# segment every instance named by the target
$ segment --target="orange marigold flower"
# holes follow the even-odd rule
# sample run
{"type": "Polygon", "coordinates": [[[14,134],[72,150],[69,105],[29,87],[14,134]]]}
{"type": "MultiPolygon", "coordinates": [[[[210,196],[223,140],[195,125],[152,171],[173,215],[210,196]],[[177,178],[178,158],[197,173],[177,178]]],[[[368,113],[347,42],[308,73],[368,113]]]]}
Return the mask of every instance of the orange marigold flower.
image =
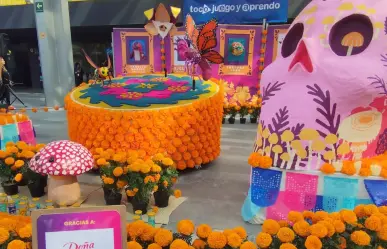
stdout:
{"type": "Polygon", "coordinates": [[[315,213],[313,217],[313,223],[316,223],[325,219],[329,217],[329,214],[325,211],[319,211],[315,212],[315,213]]]}
{"type": "Polygon", "coordinates": [[[302,213],[304,218],[306,219],[313,220],[313,218],[315,214],[311,211],[303,211],[303,213],[302,213]]]}
{"type": "Polygon", "coordinates": [[[309,236],[308,236],[306,240],[304,246],[305,244],[306,249],[321,249],[322,247],[322,243],[320,239],[317,236],[311,235],[309,236]]]}
{"type": "Polygon", "coordinates": [[[278,221],[278,223],[280,226],[281,227],[289,227],[289,222],[286,220],[282,220],[278,221]]]}
{"type": "Polygon", "coordinates": [[[209,234],[212,232],[212,228],[208,225],[206,224],[202,224],[197,227],[196,234],[199,238],[204,239],[208,238],[209,234]]]}
{"type": "Polygon", "coordinates": [[[182,220],[177,223],[177,231],[182,234],[188,236],[190,236],[194,231],[195,226],[193,222],[190,220],[182,220]]]}
{"type": "Polygon", "coordinates": [[[13,157],[9,157],[5,159],[5,164],[9,165],[9,166],[14,164],[15,163],[15,159],[13,157]]]}
{"type": "Polygon", "coordinates": [[[378,209],[380,213],[381,213],[387,216],[387,206],[380,206],[378,209]]]}
{"type": "Polygon", "coordinates": [[[113,184],[114,184],[114,179],[109,177],[105,177],[103,180],[103,183],[108,185],[113,184]]]}
{"type": "Polygon", "coordinates": [[[285,243],[281,245],[279,249],[297,249],[297,247],[290,243],[285,243]]]}
{"type": "Polygon", "coordinates": [[[16,160],[16,161],[14,165],[16,168],[20,168],[24,166],[24,164],[25,164],[23,160],[16,160]]]}
{"type": "Polygon", "coordinates": [[[8,230],[2,227],[0,227],[0,245],[2,244],[9,239],[10,235],[8,230]]]}
{"type": "Polygon", "coordinates": [[[156,243],[162,247],[163,247],[169,246],[173,239],[173,235],[172,232],[166,229],[160,228],[155,235],[154,240],[156,243]]]}
{"type": "Polygon", "coordinates": [[[245,229],[246,228],[244,228],[240,226],[239,226],[237,227],[236,227],[233,229],[232,230],[239,235],[242,239],[246,239],[247,237],[247,233],[245,229]]]}
{"type": "Polygon", "coordinates": [[[8,244],[7,249],[26,249],[26,243],[24,241],[18,240],[13,240],[8,244]]]}
{"type": "Polygon", "coordinates": [[[176,189],[174,192],[174,196],[175,198],[179,198],[183,195],[182,194],[181,190],[176,189]]]}
{"type": "Polygon", "coordinates": [[[350,237],[352,241],[356,244],[360,246],[368,246],[370,244],[371,238],[366,232],[362,231],[356,231],[352,233],[350,237]]]}
{"type": "Polygon", "coordinates": [[[378,238],[382,240],[387,241],[387,224],[384,224],[381,229],[377,234],[378,238]]]}
{"type": "Polygon", "coordinates": [[[266,219],[268,220],[265,220],[262,226],[262,232],[267,233],[271,235],[273,235],[277,234],[280,228],[281,228],[277,221],[270,219],[266,219]]]}
{"type": "Polygon", "coordinates": [[[251,153],[248,159],[248,163],[253,167],[259,167],[260,165],[262,155],[257,152],[252,152],[254,153],[251,153]]]}
{"type": "Polygon", "coordinates": [[[123,168],[121,167],[116,167],[115,169],[114,167],[113,174],[115,177],[120,177],[123,173],[123,168]]]}
{"type": "Polygon", "coordinates": [[[14,179],[16,182],[20,182],[23,178],[23,175],[20,173],[16,174],[16,176],[14,178],[14,179]]]}
{"type": "Polygon", "coordinates": [[[192,246],[196,249],[204,249],[206,245],[206,242],[200,239],[196,239],[193,243],[192,246]]]}
{"type": "Polygon", "coordinates": [[[271,157],[267,156],[263,156],[261,159],[261,163],[260,167],[263,168],[268,169],[266,168],[270,168],[273,164],[273,161],[271,157]]]}
{"type": "Polygon", "coordinates": [[[248,241],[244,242],[241,246],[240,249],[257,249],[256,243],[255,245],[254,243],[250,241],[248,241]]]}
{"type": "Polygon", "coordinates": [[[344,223],[340,220],[334,220],[333,223],[333,225],[337,233],[341,233],[345,232],[346,228],[344,223]]]}
{"type": "Polygon", "coordinates": [[[310,235],[310,227],[309,223],[303,220],[297,222],[293,225],[293,229],[296,234],[302,237],[306,237],[310,235]]]}
{"type": "Polygon", "coordinates": [[[346,249],[347,247],[347,242],[345,238],[344,237],[340,237],[340,249],[346,249]]]}
{"type": "Polygon", "coordinates": [[[189,246],[184,240],[180,239],[175,239],[171,244],[169,248],[172,249],[189,249],[189,246]]]}
{"type": "Polygon", "coordinates": [[[236,233],[231,233],[231,234],[227,236],[228,245],[232,247],[232,248],[236,248],[240,247],[240,246],[242,243],[242,238],[236,233]]]}
{"type": "Polygon", "coordinates": [[[334,174],[336,172],[335,168],[332,164],[326,163],[325,163],[321,166],[320,171],[326,174],[334,174]]]}
{"type": "Polygon", "coordinates": [[[365,222],[365,227],[370,230],[372,231],[376,231],[377,232],[381,230],[382,226],[382,222],[380,218],[375,215],[372,215],[366,219],[365,222]]]}
{"type": "Polygon", "coordinates": [[[324,225],[327,229],[327,236],[329,237],[333,236],[335,232],[336,232],[334,227],[333,224],[332,224],[326,220],[322,221],[321,221],[317,224],[321,224],[324,225]]]}
{"type": "Polygon", "coordinates": [[[313,235],[319,238],[323,238],[328,235],[328,230],[323,224],[319,223],[315,224],[313,224],[310,228],[311,235],[313,235]]]}
{"type": "Polygon", "coordinates": [[[356,174],[356,169],[354,165],[354,161],[343,161],[343,165],[341,171],[341,173],[348,175],[352,175],[356,174]]]}
{"type": "Polygon", "coordinates": [[[371,173],[372,173],[370,168],[361,168],[359,172],[359,174],[360,176],[367,177],[371,175],[371,173]]]}
{"type": "Polygon", "coordinates": [[[292,229],[285,227],[281,227],[283,228],[280,228],[277,234],[278,239],[282,242],[284,243],[288,243],[293,241],[295,237],[295,235],[292,229]]]}
{"type": "Polygon", "coordinates": [[[104,166],[108,163],[107,162],[105,158],[99,158],[97,161],[97,165],[100,166],[104,166]]]}
{"type": "Polygon", "coordinates": [[[256,238],[256,244],[257,244],[259,248],[267,248],[271,245],[272,241],[273,240],[271,235],[267,233],[263,232],[260,232],[256,238]]]}
{"type": "Polygon", "coordinates": [[[130,241],[128,242],[127,243],[127,249],[142,249],[142,247],[138,242],[134,241],[130,241]]]}
{"type": "Polygon", "coordinates": [[[290,211],[288,214],[287,218],[290,222],[295,223],[299,221],[305,220],[304,219],[304,218],[302,214],[302,213],[294,211],[290,211]]]}
{"type": "Polygon", "coordinates": [[[379,213],[379,210],[377,206],[373,204],[369,204],[364,206],[364,211],[366,215],[367,216],[371,216],[372,214],[379,213]]]}
{"type": "Polygon", "coordinates": [[[151,243],[153,244],[148,245],[147,249],[162,249],[162,247],[155,243],[151,243]]]}
{"type": "Polygon", "coordinates": [[[347,210],[343,210],[341,211],[340,212],[341,216],[343,221],[348,224],[352,225],[356,225],[358,220],[357,221],[357,217],[356,215],[353,211],[347,210]]]}
{"type": "Polygon", "coordinates": [[[225,235],[222,232],[214,231],[212,232],[211,232],[207,239],[207,242],[210,248],[215,249],[221,249],[225,247],[227,243],[227,239],[225,235]]]}

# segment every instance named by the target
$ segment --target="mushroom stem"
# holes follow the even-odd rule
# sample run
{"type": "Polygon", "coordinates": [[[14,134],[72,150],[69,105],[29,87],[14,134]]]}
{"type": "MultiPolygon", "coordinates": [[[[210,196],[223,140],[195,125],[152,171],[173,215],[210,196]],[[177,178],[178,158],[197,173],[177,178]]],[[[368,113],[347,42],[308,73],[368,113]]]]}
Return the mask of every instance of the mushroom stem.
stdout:
{"type": "Polygon", "coordinates": [[[282,169],[285,168],[286,164],[286,161],[284,160],[282,160],[280,168],[282,169]]]}
{"type": "Polygon", "coordinates": [[[354,46],[349,46],[347,51],[347,55],[345,56],[351,56],[352,55],[353,47],[354,46]]]}
{"type": "Polygon", "coordinates": [[[291,167],[294,161],[295,157],[295,150],[291,149],[290,154],[290,159],[287,163],[286,169],[291,169],[291,167]]]}
{"type": "Polygon", "coordinates": [[[278,157],[278,153],[273,153],[275,154],[274,157],[274,161],[273,165],[276,166],[277,164],[278,157]]]}
{"type": "Polygon", "coordinates": [[[320,167],[321,161],[321,157],[320,153],[317,153],[317,157],[316,168],[314,169],[319,169],[320,167]]]}
{"type": "Polygon", "coordinates": [[[52,200],[54,203],[68,206],[72,205],[78,201],[81,195],[80,186],[77,180],[77,176],[50,176],[48,187],[48,198],[52,200]]]}
{"type": "Polygon", "coordinates": [[[309,141],[308,154],[308,161],[306,166],[306,170],[309,171],[310,169],[311,163],[313,158],[312,157],[313,152],[312,147],[312,141],[309,141]]]}

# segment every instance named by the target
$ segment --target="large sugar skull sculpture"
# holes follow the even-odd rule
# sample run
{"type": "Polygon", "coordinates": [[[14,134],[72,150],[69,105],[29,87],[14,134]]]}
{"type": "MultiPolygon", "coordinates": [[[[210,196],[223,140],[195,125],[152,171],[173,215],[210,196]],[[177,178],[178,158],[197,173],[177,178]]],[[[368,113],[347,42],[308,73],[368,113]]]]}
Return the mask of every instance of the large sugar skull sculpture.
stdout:
{"type": "Polygon", "coordinates": [[[386,0],[354,0],[350,1],[336,0],[314,0],[299,15],[289,29],[277,59],[264,70],[262,78],[262,110],[255,150],[272,157],[274,166],[285,169],[300,170],[318,170],[326,161],[340,168],[344,159],[359,162],[365,158],[371,158],[387,151],[387,39],[385,23],[387,15],[386,0]]]}

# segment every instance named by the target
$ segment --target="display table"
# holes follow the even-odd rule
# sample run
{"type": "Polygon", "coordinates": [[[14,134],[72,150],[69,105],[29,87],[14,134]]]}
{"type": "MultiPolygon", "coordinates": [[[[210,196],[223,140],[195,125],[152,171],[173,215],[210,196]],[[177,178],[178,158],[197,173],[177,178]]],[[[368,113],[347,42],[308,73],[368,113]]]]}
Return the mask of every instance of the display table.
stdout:
{"type": "Polygon", "coordinates": [[[209,162],[217,158],[220,152],[220,133],[223,111],[223,94],[217,84],[211,81],[196,80],[196,91],[191,90],[191,78],[187,76],[170,75],[166,78],[161,75],[147,75],[142,76],[114,78],[111,85],[94,84],[84,85],[76,88],[68,94],[65,100],[66,105],[70,139],[84,145],[93,152],[96,148],[111,149],[119,151],[137,150],[140,154],[151,156],[159,152],[169,154],[175,162],[178,169],[192,168],[209,162]]]}
{"type": "Polygon", "coordinates": [[[0,135],[1,139],[0,144],[2,150],[4,150],[7,142],[13,142],[15,143],[19,141],[23,141],[29,144],[36,145],[36,135],[33,127],[32,122],[27,115],[19,113],[0,113],[0,135]]]}
{"type": "Polygon", "coordinates": [[[262,224],[265,219],[286,220],[287,216],[290,211],[301,211],[309,210],[316,211],[323,210],[329,212],[337,212],[342,209],[354,209],[356,205],[373,203],[379,206],[387,204],[387,180],[380,177],[373,177],[349,176],[339,173],[328,175],[318,172],[286,171],[274,168],[268,169],[252,168],[251,186],[248,195],[242,208],[242,216],[245,221],[255,224],[262,224]]]}

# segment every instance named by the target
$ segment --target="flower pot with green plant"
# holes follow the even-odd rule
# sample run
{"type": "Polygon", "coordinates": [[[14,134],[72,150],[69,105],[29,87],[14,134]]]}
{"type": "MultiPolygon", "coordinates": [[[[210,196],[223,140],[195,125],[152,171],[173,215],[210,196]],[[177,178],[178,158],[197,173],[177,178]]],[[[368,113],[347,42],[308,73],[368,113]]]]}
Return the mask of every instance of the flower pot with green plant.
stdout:
{"type": "Polygon", "coordinates": [[[228,121],[230,124],[234,124],[235,122],[235,117],[238,112],[239,108],[240,107],[234,104],[231,104],[228,109],[228,112],[229,116],[228,121]]]}
{"type": "Polygon", "coordinates": [[[241,124],[245,124],[246,123],[246,119],[245,117],[248,113],[248,105],[246,104],[242,104],[240,107],[239,111],[238,112],[240,116],[240,122],[241,124]]]}
{"type": "Polygon", "coordinates": [[[161,177],[161,167],[155,163],[150,159],[145,160],[138,158],[129,163],[127,175],[128,183],[126,194],[132,198],[131,202],[133,207],[133,212],[141,210],[143,214],[147,213],[148,206],[151,198],[152,192],[157,191],[157,186],[159,181],[161,177]]]}
{"type": "Polygon", "coordinates": [[[261,108],[256,104],[252,104],[249,109],[248,111],[250,115],[250,122],[253,123],[257,123],[258,117],[259,117],[261,108]]]}
{"type": "Polygon", "coordinates": [[[122,197],[122,190],[124,189],[128,182],[127,172],[128,170],[126,166],[127,154],[125,153],[115,153],[109,149],[105,151],[101,149],[97,149],[94,156],[96,160],[96,164],[99,168],[100,175],[102,182],[104,197],[106,205],[120,205],[122,197]]]}
{"type": "Polygon", "coordinates": [[[173,193],[173,187],[177,180],[178,176],[178,170],[174,167],[174,163],[172,159],[164,156],[164,155],[160,153],[155,155],[152,159],[154,162],[162,168],[160,175],[161,176],[157,186],[157,190],[153,193],[155,201],[155,206],[162,208],[169,206],[169,198],[173,193]]]}

